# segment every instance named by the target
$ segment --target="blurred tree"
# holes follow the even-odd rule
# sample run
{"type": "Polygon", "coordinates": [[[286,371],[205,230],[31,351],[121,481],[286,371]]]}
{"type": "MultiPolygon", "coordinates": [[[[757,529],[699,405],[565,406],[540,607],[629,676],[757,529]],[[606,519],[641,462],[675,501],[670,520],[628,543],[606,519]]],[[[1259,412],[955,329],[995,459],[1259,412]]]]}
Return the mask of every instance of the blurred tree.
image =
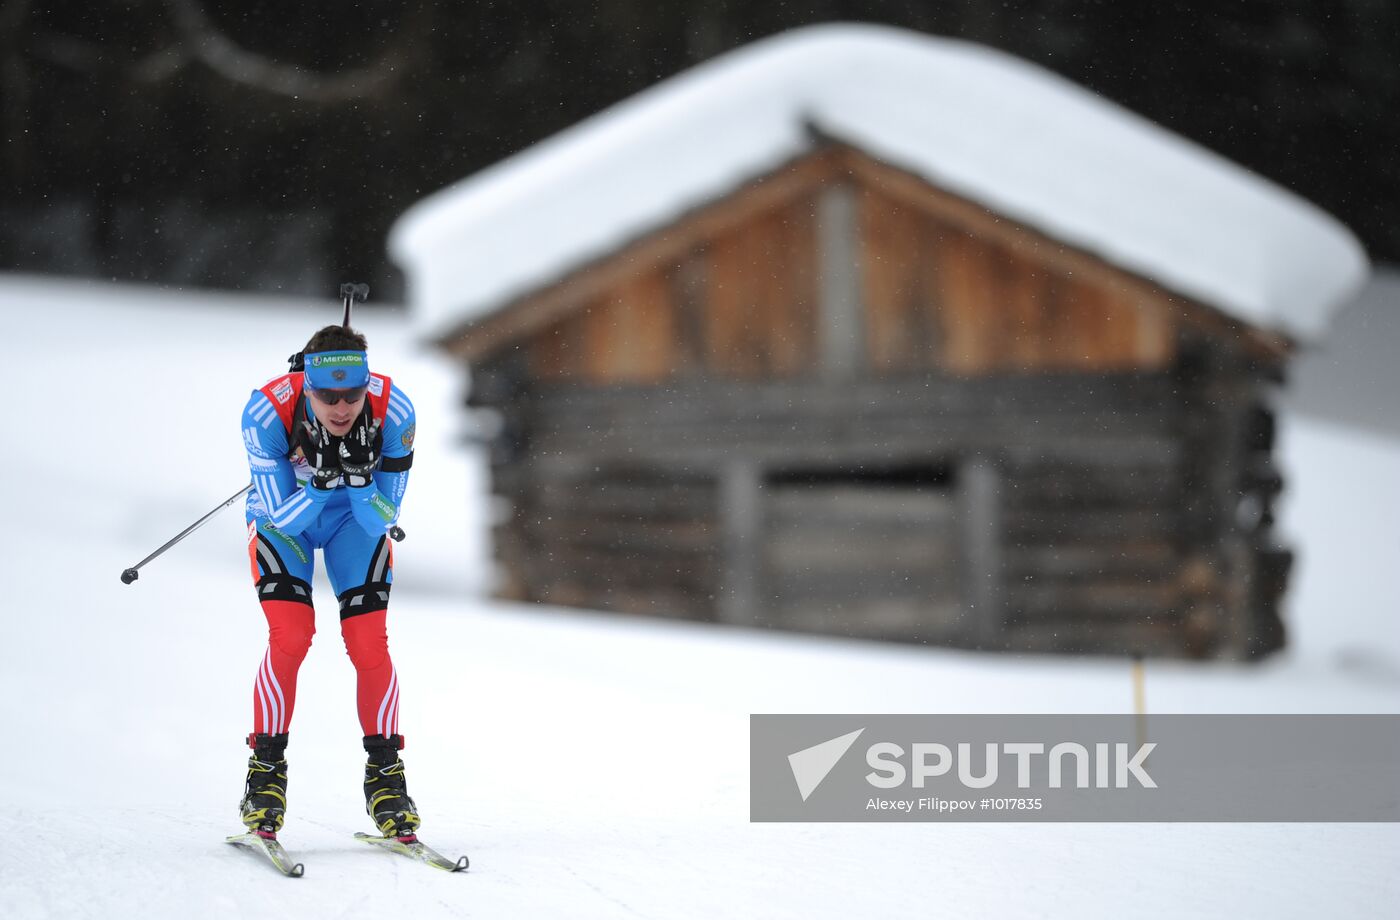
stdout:
{"type": "Polygon", "coordinates": [[[213,3],[203,0],[113,0],[108,2],[0,0],[0,121],[5,137],[0,215],[0,266],[157,281],[324,294],[343,276],[375,281],[377,297],[396,294],[399,282],[382,249],[388,226],[410,203],[695,63],[789,27],[831,20],[875,21],[988,43],[1040,63],[1298,191],[1351,224],[1379,258],[1400,259],[1400,231],[1388,213],[1400,202],[1400,177],[1385,160],[1397,139],[1400,68],[1394,67],[1400,6],[1384,0],[1242,0],[1236,3],[1121,4],[1100,0],[863,0],[812,0],[766,4],[703,0],[678,7],[634,0],[447,3],[391,0],[213,3]]]}

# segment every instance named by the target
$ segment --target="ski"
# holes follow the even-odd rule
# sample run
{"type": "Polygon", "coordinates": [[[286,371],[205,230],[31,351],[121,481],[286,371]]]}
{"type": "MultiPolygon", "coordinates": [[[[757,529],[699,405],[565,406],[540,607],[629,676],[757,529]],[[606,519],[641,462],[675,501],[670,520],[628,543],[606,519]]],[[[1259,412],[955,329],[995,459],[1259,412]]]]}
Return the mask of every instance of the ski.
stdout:
{"type": "Polygon", "coordinates": [[[257,832],[250,832],[243,834],[227,837],[226,842],[254,851],[261,852],[286,877],[299,878],[303,876],[304,868],[303,863],[294,863],[288,853],[276,839],[274,835],[257,832]]]}
{"type": "Polygon", "coordinates": [[[413,836],[405,837],[380,837],[356,831],[355,838],[385,850],[401,854],[429,865],[450,872],[455,872],[467,869],[469,865],[468,857],[464,855],[455,862],[443,856],[413,836]]]}

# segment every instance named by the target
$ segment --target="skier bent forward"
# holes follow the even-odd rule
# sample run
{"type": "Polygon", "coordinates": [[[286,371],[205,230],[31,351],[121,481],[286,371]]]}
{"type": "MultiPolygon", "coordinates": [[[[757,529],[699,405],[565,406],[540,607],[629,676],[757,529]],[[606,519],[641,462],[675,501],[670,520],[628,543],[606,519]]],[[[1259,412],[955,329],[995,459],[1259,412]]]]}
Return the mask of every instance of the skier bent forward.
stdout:
{"type": "Polygon", "coordinates": [[[398,729],[399,684],[387,646],[386,615],[393,574],[392,548],[386,532],[397,520],[412,461],[416,414],[408,397],[385,376],[369,372],[366,338],[346,326],[326,326],[309,339],[302,356],[302,368],[273,379],[253,393],[243,413],[242,428],[253,484],[246,507],[250,564],[258,598],[269,627],[269,642],[255,681],[250,760],[240,817],[250,830],[274,835],[285,819],[287,770],[285,752],[295,702],[297,673],[315,634],[312,600],[313,551],[318,547],[339,600],[342,637],[357,674],[357,705],[367,759],[364,786],[367,810],[384,836],[411,836],[421,822],[407,790],[398,729]]]}

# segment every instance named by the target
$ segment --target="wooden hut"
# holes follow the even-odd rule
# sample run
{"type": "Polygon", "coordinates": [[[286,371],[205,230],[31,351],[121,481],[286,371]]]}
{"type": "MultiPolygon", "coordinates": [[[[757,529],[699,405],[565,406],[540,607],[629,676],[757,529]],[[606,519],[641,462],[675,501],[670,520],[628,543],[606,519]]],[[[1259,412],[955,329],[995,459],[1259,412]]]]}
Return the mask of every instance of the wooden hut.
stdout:
{"type": "Polygon", "coordinates": [[[684,76],[426,202],[400,222],[392,242],[438,343],[471,367],[471,405],[500,419],[490,443],[493,487],[507,510],[494,530],[504,596],[555,604],[981,649],[1246,657],[1281,646],[1280,602],[1291,558],[1272,533],[1272,505],[1283,483],[1273,464],[1270,399],[1291,350],[1366,273],[1351,235],[1295,198],[1043,72],[985,49],[869,27],[823,27],[768,41],[684,76]],[[976,101],[925,105],[931,86],[978,90],[976,101]],[[1069,137],[1037,140],[1050,117],[1069,137]]]}

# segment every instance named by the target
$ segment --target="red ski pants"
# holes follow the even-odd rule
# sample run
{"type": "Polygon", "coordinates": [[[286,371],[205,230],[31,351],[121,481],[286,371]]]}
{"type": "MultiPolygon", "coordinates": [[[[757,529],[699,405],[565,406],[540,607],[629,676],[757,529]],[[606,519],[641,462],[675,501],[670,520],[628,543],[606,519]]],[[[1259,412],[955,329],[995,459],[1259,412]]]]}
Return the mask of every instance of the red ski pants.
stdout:
{"type": "Polygon", "coordinates": [[[269,632],[268,646],[260,665],[254,687],[253,720],[255,735],[288,733],[295,704],[298,672],[316,634],[311,595],[312,560],[315,548],[322,548],[328,575],[338,595],[343,642],[357,673],[357,710],[364,735],[398,735],[399,685],[387,645],[386,618],[392,578],[392,547],[384,536],[369,537],[349,518],[349,513],[294,537],[282,534],[262,520],[249,523],[249,552],[252,574],[269,632]]]}
{"type": "MultiPolygon", "coordinates": [[[[253,713],[254,733],[288,733],[295,704],[298,670],[311,645],[315,630],[313,607],[305,603],[269,600],[261,605],[269,627],[269,643],[255,682],[253,713]]],[[[357,707],[363,735],[398,735],[398,688],[397,675],[387,648],[386,609],[341,620],[341,630],[346,649],[357,672],[357,707]]]]}

